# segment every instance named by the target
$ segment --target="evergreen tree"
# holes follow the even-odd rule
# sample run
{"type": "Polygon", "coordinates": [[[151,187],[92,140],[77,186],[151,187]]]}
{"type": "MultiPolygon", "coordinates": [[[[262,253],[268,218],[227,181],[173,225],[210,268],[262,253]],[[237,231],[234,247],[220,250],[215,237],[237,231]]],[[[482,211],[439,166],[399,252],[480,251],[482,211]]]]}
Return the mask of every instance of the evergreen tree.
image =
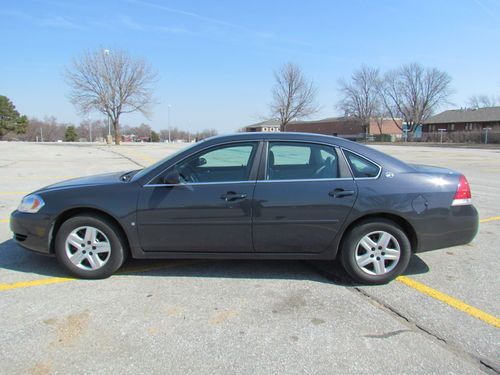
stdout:
{"type": "Polygon", "coordinates": [[[28,121],[26,116],[21,116],[16,109],[13,103],[5,96],[0,95],[0,137],[4,135],[7,131],[14,131],[18,134],[25,133],[28,121]]]}
{"type": "Polygon", "coordinates": [[[154,131],[151,131],[151,137],[150,141],[153,142],[159,142],[160,140],[159,134],[154,131]]]}
{"type": "Polygon", "coordinates": [[[65,141],[68,142],[75,142],[77,139],[77,135],[76,131],[75,126],[71,125],[67,127],[65,134],[65,141]]]}

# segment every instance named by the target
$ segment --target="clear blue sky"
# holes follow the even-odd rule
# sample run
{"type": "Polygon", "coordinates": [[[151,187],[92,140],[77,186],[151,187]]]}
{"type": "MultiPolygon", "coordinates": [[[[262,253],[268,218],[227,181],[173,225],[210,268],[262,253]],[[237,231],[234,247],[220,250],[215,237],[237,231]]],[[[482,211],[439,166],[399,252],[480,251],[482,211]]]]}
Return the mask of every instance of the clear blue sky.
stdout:
{"type": "Polygon", "coordinates": [[[339,77],[348,75],[363,63],[386,70],[413,61],[445,70],[453,77],[454,94],[451,101],[457,106],[463,105],[471,94],[500,95],[500,0],[428,0],[402,1],[390,0],[314,1],[271,0],[235,1],[163,1],[159,0],[87,1],[44,0],[36,1],[3,0],[0,8],[0,29],[2,37],[0,52],[0,94],[10,97],[21,113],[42,118],[53,114],[60,121],[78,122],[82,119],[67,100],[68,89],[61,76],[64,66],[85,49],[104,48],[120,48],[147,59],[158,71],[161,77],[156,86],[156,96],[159,102],[150,121],[136,115],[123,116],[122,123],[137,125],[143,121],[158,129],[167,128],[167,105],[172,104],[172,124],[197,130],[213,126],[223,134],[257,121],[267,113],[273,79],[272,72],[282,63],[290,61],[301,65],[307,76],[314,80],[319,88],[319,103],[323,107],[317,118],[337,115],[333,105],[337,100],[336,83],[339,77]]]}

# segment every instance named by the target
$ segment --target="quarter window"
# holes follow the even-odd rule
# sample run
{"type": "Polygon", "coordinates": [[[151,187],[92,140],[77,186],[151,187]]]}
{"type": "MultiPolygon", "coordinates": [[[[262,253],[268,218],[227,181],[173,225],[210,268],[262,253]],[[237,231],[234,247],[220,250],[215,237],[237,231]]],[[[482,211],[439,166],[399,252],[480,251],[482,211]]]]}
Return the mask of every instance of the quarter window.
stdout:
{"type": "Polygon", "coordinates": [[[377,177],[380,171],[380,167],[368,160],[363,157],[357,155],[348,151],[344,150],[344,154],[345,154],[355,178],[372,178],[377,177]]]}
{"type": "Polygon", "coordinates": [[[268,152],[266,178],[269,180],[286,180],[309,179],[329,179],[338,178],[339,174],[338,161],[337,153],[333,147],[315,144],[288,142],[270,142],[268,152]]]}

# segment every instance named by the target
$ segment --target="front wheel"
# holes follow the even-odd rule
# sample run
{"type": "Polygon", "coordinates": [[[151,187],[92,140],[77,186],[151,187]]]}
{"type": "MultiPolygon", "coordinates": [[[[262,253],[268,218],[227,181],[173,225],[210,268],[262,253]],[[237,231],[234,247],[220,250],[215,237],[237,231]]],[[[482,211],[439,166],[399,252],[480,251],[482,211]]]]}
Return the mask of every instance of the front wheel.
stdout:
{"type": "Polygon", "coordinates": [[[121,237],[120,232],[116,226],[104,218],[97,216],[84,215],[73,217],[65,221],[61,226],[57,234],[55,242],[55,250],[56,256],[59,262],[64,268],[77,277],[88,279],[97,279],[109,277],[122,265],[125,259],[124,241],[121,237]]]}
{"type": "Polygon", "coordinates": [[[351,229],[343,242],[340,257],[343,267],[350,276],[356,281],[365,284],[370,284],[374,285],[387,283],[405,271],[411,256],[411,245],[405,232],[395,223],[381,219],[377,219],[363,222],[351,229]]]}

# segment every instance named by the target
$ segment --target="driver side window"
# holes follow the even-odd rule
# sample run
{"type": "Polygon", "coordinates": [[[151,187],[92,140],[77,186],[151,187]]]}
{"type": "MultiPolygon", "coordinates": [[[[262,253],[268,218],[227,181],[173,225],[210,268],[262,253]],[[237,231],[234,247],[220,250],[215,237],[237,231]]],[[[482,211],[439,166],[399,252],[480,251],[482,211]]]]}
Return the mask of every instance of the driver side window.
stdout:
{"type": "Polygon", "coordinates": [[[175,167],[181,178],[181,182],[188,183],[219,182],[230,182],[244,181],[248,180],[252,163],[256,148],[256,142],[249,143],[240,143],[221,146],[202,152],[190,157],[176,165],[175,167]]]}

